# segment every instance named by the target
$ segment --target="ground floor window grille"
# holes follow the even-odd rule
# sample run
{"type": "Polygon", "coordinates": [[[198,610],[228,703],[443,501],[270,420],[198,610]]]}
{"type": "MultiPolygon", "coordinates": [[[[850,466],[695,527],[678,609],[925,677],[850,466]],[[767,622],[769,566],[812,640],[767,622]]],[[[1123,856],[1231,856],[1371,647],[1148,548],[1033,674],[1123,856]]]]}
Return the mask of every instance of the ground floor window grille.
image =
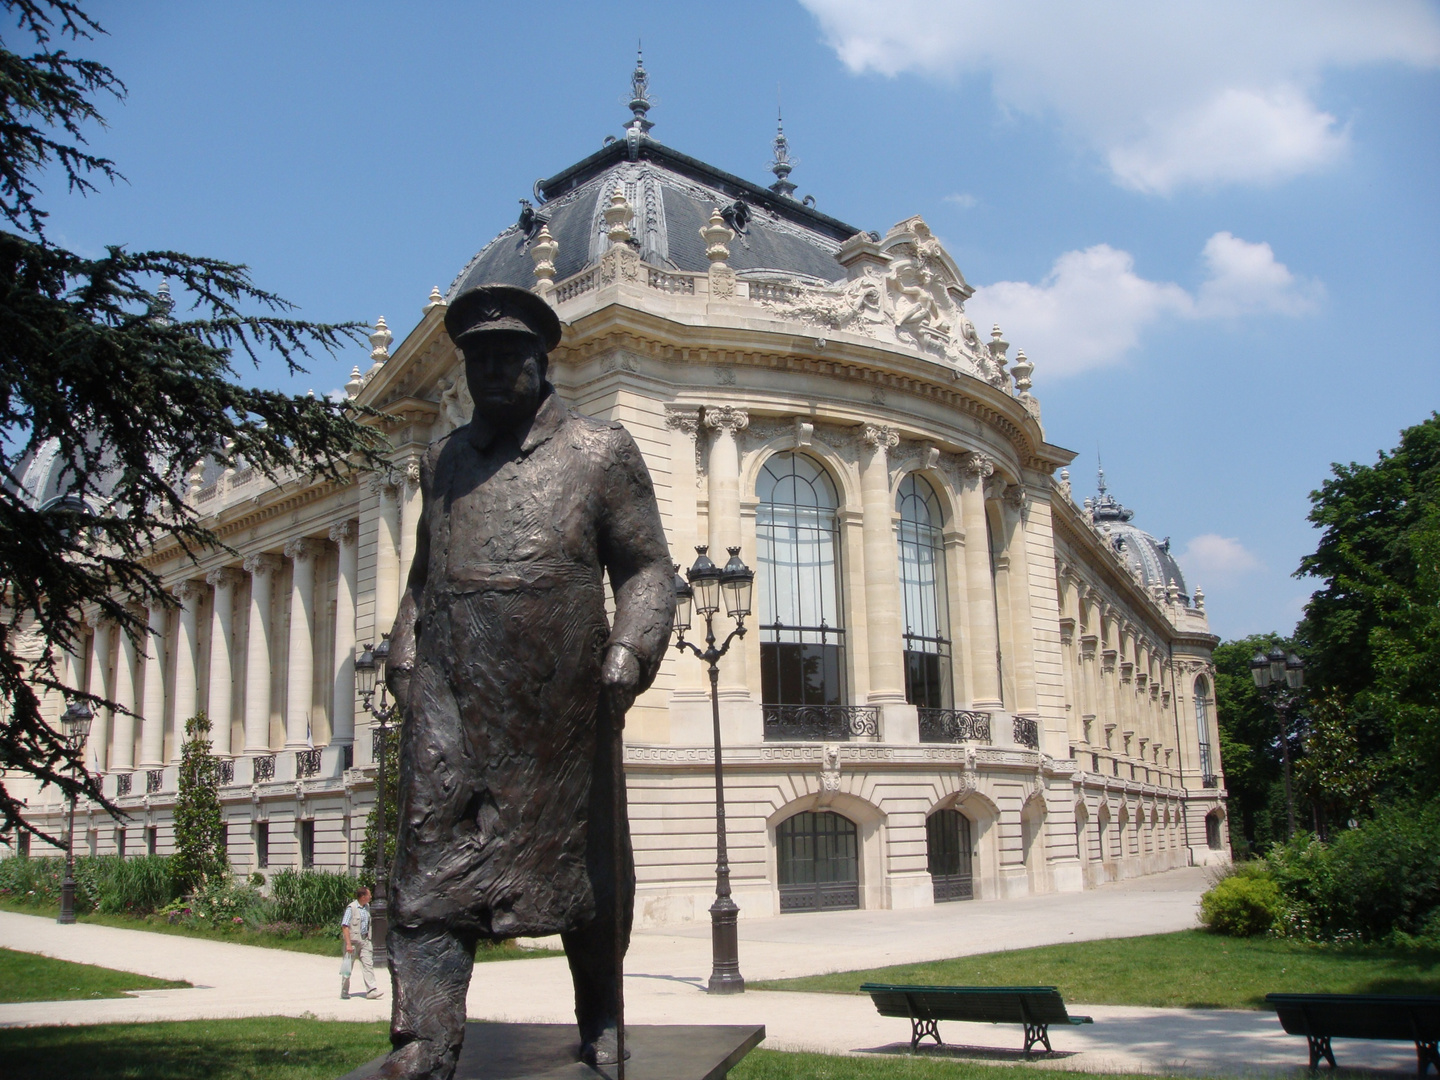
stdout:
{"type": "Polygon", "coordinates": [[[255,824],[256,840],[256,854],[257,868],[264,869],[269,868],[269,856],[270,852],[269,837],[269,823],[262,821],[255,824]]]}
{"type": "Polygon", "coordinates": [[[115,828],[115,840],[117,855],[123,859],[126,853],[126,830],[123,828],[115,828]]]}
{"type": "Polygon", "coordinates": [[[315,859],[315,822],[311,820],[301,821],[300,832],[301,865],[303,869],[313,868],[315,859]]]}
{"type": "Polygon", "coordinates": [[[834,812],[807,812],[796,815],[780,824],[776,830],[778,878],[782,913],[859,908],[858,883],[858,834],[855,823],[834,812]]]}
{"type": "Polygon", "coordinates": [[[972,824],[969,818],[954,809],[943,809],[931,815],[927,820],[927,866],[932,878],[935,903],[965,900],[974,898],[972,824]]]}
{"type": "Polygon", "coordinates": [[[158,827],[154,826],[150,826],[146,828],[146,848],[147,854],[152,856],[157,854],[158,840],[158,827]]]}

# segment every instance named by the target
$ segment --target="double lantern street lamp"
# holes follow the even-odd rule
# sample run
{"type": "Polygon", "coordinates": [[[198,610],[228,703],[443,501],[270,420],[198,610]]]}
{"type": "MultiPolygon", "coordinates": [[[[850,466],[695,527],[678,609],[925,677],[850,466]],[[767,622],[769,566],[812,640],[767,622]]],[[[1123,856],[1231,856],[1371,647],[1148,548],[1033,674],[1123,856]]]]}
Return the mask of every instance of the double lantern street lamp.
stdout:
{"type": "MultiPolygon", "coordinates": [[[[69,797],[65,872],[61,887],[59,914],[56,921],[60,924],[69,925],[75,923],[74,830],[76,794],[72,791],[69,797]]],[[[86,742],[93,717],[93,709],[84,701],[70,701],[61,718],[64,737],[72,754],[78,754],[86,742]]]]}
{"type": "Polygon", "coordinates": [[[1300,703],[1298,692],[1304,685],[1304,662],[1299,656],[1276,645],[1268,654],[1258,651],[1249,664],[1256,687],[1267,694],[1279,720],[1284,785],[1287,813],[1288,835],[1293,837],[1296,829],[1296,818],[1292,787],[1292,778],[1289,741],[1293,717],[1300,703]]]}
{"type": "Polygon", "coordinates": [[[389,702],[386,681],[386,670],[390,649],[389,634],[384,634],[378,646],[367,643],[354,665],[364,709],[375,718],[379,737],[376,741],[377,787],[375,818],[376,855],[375,887],[371,905],[371,935],[373,946],[373,962],[378,967],[389,967],[386,940],[388,929],[388,863],[386,857],[386,765],[389,725],[402,719],[399,704],[389,702]],[[378,683],[378,704],[374,699],[378,683]]]}
{"type": "Polygon", "coordinates": [[[731,558],[722,569],[714,564],[703,545],[696,548],[697,558],[684,579],[680,577],[677,564],[674,584],[676,596],[675,647],[682,652],[687,649],[708,665],[713,727],[716,813],[716,898],[710,909],[712,924],[712,971],[707,988],[713,994],[743,993],[745,983],[738,966],[737,918],[739,909],[732,897],[726,835],[718,683],[718,661],[726,654],[733,640],[745,634],[744,618],[751,613],[754,572],[741,561],[738,547],[727,548],[731,558]],[[717,648],[713,619],[720,610],[722,595],[728,616],[737,623],[717,648]],[[692,608],[695,614],[705,618],[706,646],[703,650],[684,638],[691,626],[692,608]]]}

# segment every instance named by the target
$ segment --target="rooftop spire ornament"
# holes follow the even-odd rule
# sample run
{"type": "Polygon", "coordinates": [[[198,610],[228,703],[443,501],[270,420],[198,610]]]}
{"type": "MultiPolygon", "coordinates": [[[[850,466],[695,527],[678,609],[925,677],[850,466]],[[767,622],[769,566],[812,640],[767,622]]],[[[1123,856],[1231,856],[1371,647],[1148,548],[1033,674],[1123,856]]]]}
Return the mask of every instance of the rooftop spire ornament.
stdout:
{"type": "Polygon", "coordinates": [[[777,133],[773,141],[774,157],[768,169],[778,178],[770,186],[770,190],[784,197],[792,198],[797,186],[787,179],[798,162],[789,156],[788,141],[783,130],[783,116],[777,107],[777,133]]]}
{"type": "Polygon", "coordinates": [[[648,74],[643,67],[643,51],[637,41],[637,63],[631,77],[631,99],[628,105],[634,116],[627,126],[627,131],[646,136],[655,124],[646,117],[653,104],[648,95],[648,74]]]}

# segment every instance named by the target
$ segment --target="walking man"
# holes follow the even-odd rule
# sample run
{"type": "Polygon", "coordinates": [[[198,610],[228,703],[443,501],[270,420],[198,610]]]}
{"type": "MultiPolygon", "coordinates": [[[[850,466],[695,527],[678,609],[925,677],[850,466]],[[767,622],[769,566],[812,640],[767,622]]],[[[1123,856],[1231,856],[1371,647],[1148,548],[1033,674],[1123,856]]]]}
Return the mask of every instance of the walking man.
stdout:
{"type": "Polygon", "coordinates": [[[341,999],[346,1000],[351,996],[349,988],[353,963],[358,961],[366,990],[362,996],[373,999],[383,996],[376,985],[373,969],[373,953],[371,935],[371,919],[369,905],[371,894],[369,889],[363,886],[356,890],[355,899],[347,907],[342,917],[342,935],[345,947],[345,955],[342,965],[341,999]]]}

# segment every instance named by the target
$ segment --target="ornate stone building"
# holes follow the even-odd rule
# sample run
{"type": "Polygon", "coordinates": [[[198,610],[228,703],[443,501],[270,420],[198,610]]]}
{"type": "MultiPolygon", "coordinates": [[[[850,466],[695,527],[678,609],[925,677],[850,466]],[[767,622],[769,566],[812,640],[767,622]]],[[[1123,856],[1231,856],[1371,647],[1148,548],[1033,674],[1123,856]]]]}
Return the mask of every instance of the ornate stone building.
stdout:
{"type": "MultiPolygon", "coordinates": [[[[176,546],[155,549],[147,563],[173,585],[179,608],[150,611],[151,640],[138,646],[101,621],[72,661],[72,679],[134,711],[96,717],[87,754],[129,819],[80,808],[78,851],[168,851],[183,719],[206,708],[224,764],[228,849],[235,869],[356,868],[374,781],[374,737],[355,695],[355,649],[390,627],[414,548],[419,454],[470,413],[458,355],[442,328],[446,300],[473,283],[504,282],[532,288],[553,303],[566,329],[550,373],[565,400],[584,413],[625,423],[648,458],[676,561],[688,565],[695,544],[739,548],[758,573],[751,631],[721,664],[720,691],[735,896],[747,916],[840,907],[911,907],[951,900],[1065,890],[1220,857],[1229,849],[1214,720],[1210,634],[1200,589],[1191,593],[1167,546],[1137,528],[1109,492],[1077,503],[1065,467],[1075,455],[1048,440],[1025,353],[1011,355],[998,327],[983,340],[963,311],[972,288],[921,218],[909,217],[880,235],[842,223],[794,197],[783,134],[776,138],[775,183],[762,188],[665,147],[650,137],[643,72],[637,70],[633,119],[621,138],[535,187],[536,203],[474,257],[445,295],[437,289],[398,348],[382,318],[374,330],[370,370],[353,372],[346,392],[385,413],[394,468],[339,484],[296,477],[278,488],[248,470],[197,469],[188,497],[241,559],[215,552],[192,564],[176,546]]],[[[698,661],[674,653],[629,718],[626,750],[642,924],[701,917],[713,898],[714,810],[708,683],[698,661]]],[[[37,456],[23,480],[41,503],[56,481],[37,456]]],[[[30,808],[50,829],[61,829],[61,804],[37,791],[30,808]]]]}

